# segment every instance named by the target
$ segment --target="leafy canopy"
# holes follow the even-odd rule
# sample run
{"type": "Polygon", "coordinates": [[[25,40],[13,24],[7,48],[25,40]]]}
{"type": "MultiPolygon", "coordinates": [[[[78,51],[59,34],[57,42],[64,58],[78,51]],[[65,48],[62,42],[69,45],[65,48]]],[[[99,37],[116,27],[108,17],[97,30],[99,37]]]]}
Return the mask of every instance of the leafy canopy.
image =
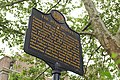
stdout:
{"type": "MultiPolygon", "coordinates": [[[[9,47],[19,46],[19,48],[23,53],[23,46],[24,42],[25,32],[27,28],[28,21],[32,8],[34,7],[41,11],[46,13],[52,9],[56,9],[58,10],[65,15],[67,22],[70,27],[71,28],[79,33],[81,33],[84,27],[89,21],[89,17],[87,13],[81,0],[59,0],[57,3],[57,0],[0,0],[0,39],[1,37],[3,43],[6,42],[7,42],[9,47]]],[[[76,75],[66,73],[63,73],[62,78],[64,78],[64,75],[67,74],[66,76],[69,76],[70,80],[79,80],[83,79],[90,80],[108,80],[116,79],[120,78],[120,72],[117,67],[115,63],[112,59],[105,51],[101,46],[99,42],[95,39],[93,35],[89,35],[85,33],[81,35],[80,34],[82,46],[83,50],[84,64],[85,75],[83,77],[76,75]]],[[[115,35],[117,30],[118,30],[120,22],[120,8],[119,10],[120,4],[119,6],[120,2],[117,0],[94,0],[94,2],[98,11],[99,11],[100,15],[106,26],[109,31],[114,35],[115,35]]],[[[46,64],[42,61],[40,64],[41,60],[40,60],[33,57],[27,60],[27,61],[32,64],[33,64],[37,65],[32,67],[28,70],[23,70],[23,72],[17,74],[13,72],[11,72],[10,76],[10,80],[17,80],[15,79],[22,80],[20,79],[27,80],[33,80],[35,75],[36,75],[40,74],[38,73],[44,71],[46,67],[45,68],[46,64]],[[36,62],[33,61],[36,60],[36,62]]],[[[21,56],[18,55],[19,51],[12,56],[12,57],[26,62],[26,59],[24,59],[29,57],[29,55],[25,54],[21,56]],[[24,56],[25,58],[22,57],[24,56]]],[[[44,79],[44,77],[47,76],[51,76],[51,69],[46,71],[47,73],[48,74],[44,73],[44,76],[40,76],[38,80],[44,79]]],[[[89,26],[85,31],[86,32],[93,32],[92,27],[93,26],[89,26]]],[[[116,57],[118,55],[114,55],[114,53],[113,52],[112,58],[116,57]]],[[[4,53],[4,49],[3,51],[1,50],[2,52],[0,53],[4,53]]]]}

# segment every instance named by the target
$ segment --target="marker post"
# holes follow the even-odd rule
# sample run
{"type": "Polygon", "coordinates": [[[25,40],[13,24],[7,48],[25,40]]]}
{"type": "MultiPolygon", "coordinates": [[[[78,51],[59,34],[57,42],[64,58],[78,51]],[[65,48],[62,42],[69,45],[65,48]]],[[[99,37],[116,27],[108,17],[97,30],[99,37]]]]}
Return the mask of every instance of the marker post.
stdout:
{"type": "Polygon", "coordinates": [[[60,76],[61,74],[59,70],[53,70],[52,74],[53,76],[53,80],[60,80],[60,76]]]}

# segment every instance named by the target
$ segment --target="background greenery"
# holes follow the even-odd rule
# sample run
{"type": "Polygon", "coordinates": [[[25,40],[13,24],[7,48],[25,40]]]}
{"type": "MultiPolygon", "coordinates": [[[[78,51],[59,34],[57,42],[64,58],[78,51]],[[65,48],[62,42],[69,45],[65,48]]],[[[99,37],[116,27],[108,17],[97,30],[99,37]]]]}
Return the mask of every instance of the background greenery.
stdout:
{"type": "MultiPolygon", "coordinates": [[[[53,0],[0,0],[0,36],[2,43],[7,43],[7,45],[12,52],[9,52],[12,54],[11,58],[16,59],[27,62],[31,64],[35,64],[36,65],[32,67],[31,66],[29,70],[24,70],[20,73],[16,73],[12,72],[11,71],[9,80],[34,80],[37,76],[39,74],[45,70],[48,66],[42,61],[24,53],[23,49],[25,33],[26,29],[27,29],[28,21],[32,8],[34,7],[41,11],[46,13],[50,10],[52,9],[56,9],[63,13],[66,18],[66,21],[70,27],[71,28],[76,31],[76,32],[81,33],[85,26],[89,21],[89,17],[87,13],[81,0],[59,0],[61,1],[53,0]],[[12,50],[12,47],[16,47],[17,46],[19,50],[20,51],[16,51],[12,50]],[[72,14],[74,10],[75,14],[72,14]]],[[[61,76],[61,80],[63,80],[65,76],[69,76],[70,80],[119,80],[120,78],[120,71],[117,66],[117,62],[115,62],[111,59],[116,57],[117,56],[113,53],[111,58],[104,49],[96,39],[95,37],[91,35],[83,34],[84,35],[80,35],[81,39],[84,62],[84,72],[85,70],[84,76],[79,76],[79,75],[66,72],[63,72],[61,76]]],[[[93,0],[99,13],[99,14],[104,22],[108,30],[109,30],[114,36],[120,25],[120,1],[118,0],[93,0]]],[[[38,77],[36,80],[44,80],[44,77],[47,76],[49,77],[53,75],[51,75],[51,69],[49,68],[45,73],[38,77]]],[[[4,48],[0,49],[1,56],[3,56],[6,54],[4,48]]],[[[85,30],[88,32],[92,32],[92,26],[90,26],[85,30]]]]}

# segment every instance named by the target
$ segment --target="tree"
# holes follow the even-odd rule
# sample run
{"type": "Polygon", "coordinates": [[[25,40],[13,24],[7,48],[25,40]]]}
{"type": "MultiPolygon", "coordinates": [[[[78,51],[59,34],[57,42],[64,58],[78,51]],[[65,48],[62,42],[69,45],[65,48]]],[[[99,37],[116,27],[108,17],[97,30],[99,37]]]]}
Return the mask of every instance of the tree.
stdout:
{"type": "MultiPolygon", "coordinates": [[[[88,0],[83,0],[85,7],[89,14],[90,20],[93,22],[91,22],[93,27],[92,27],[94,31],[93,32],[93,33],[95,36],[99,41],[104,48],[108,53],[110,56],[113,52],[114,53],[118,56],[114,59],[116,60],[120,59],[120,26],[119,28],[115,35],[112,35],[112,33],[110,33],[108,29],[106,27],[103,21],[102,21],[100,16],[93,3],[91,0],[87,1],[88,0]]],[[[120,62],[118,65],[120,69],[120,62]]]]}
{"type": "MultiPolygon", "coordinates": [[[[67,22],[71,28],[79,33],[81,37],[82,47],[83,47],[84,67],[85,75],[82,77],[78,76],[74,76],[70,74],[69,75],[70,79],[72,80],[87,79],[85,80],[104,79],[102,80],[109,79],[115,79],[119,78],[120,74],[117,64],[118,65],[120,69],[120,25],[119,27],[120,22],[120,18],[119,14],[120,14],[119,6],[120,2],[117,0],[110,0],[112,1],[106,0],[101,0],[97,1],[93,0],[94,1],[88,0],[77,1],[71,0],[59,0],[58,2],[55,0],[51,1],[37,0],[9,0],[11,1],[5,0],[1,0],[0,3],[0,31],[1,35],[0,36],[2,39],[3,43],[7,41],[9,46],[12,47],[16,45],[20,46],[21,52],[22,50],[24,41],[23,39],[25,35],[25,31],[27,28],[27,24],[30,13],[32,8],[34,7],[42,11],[43,12],[49,13],[51,9],[56,9],[58,10],[66,16],[67,22]],[[70,16],[73,10],[77,10],[79,16],[75,17],[74,18],[75,14],[72,16],[70,16]],[[9,19],[5,16],[8,16],[8,12],[12,17],[13,15],[14,19],[9,19]],[[89,23],[89,27],[83,27],[88,23],[89,23]],[[83,11],[78,11],[82,8],[83,11]]],[[[40,71],[36,68],[36,67],[33,67],[32,70],[40,71]]],[[[31,75],[31,71],[29,72],[29,71],[25,73],[30,73],[29,75],[31,75]]],[[[37,65],[41,66],[38,61],[37,65]]],[[[1,50],[1,54],[5,51],[1,50]]],[[[34,63],[32,58],[32,60],[28,60],[34,63]]],[[[19,56],[15,55],[14,58],[15,58],[19,56]]],[[[33,73],[33,75],[34,75],[39,73],[33,73]]],[[[20,58],[18,58],[24,60],[22,61],[27,61],[20,58]]],[[[22,76],[27,74],[24,73],[22,76]]],[[[35,77],[31,77],[31,79],[33,78],[35,77]]]]}

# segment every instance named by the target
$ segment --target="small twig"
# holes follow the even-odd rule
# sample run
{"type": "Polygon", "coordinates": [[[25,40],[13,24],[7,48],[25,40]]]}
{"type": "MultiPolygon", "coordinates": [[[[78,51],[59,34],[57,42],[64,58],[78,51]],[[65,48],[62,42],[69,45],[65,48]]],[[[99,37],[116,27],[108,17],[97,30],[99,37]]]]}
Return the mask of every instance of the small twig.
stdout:
{"type": "MultiPolygon", "coordinates": [[[[89,59],[88,60],[85,70],[85,74],[87,71],[87,66],[89,63],[93,55],[94,54],[91,54],[89,59]]],[[[95,52],[98,52],[99,48],[100,50],[101,44],[96,50],[95,48],[95,52]]]]}
{"type": "Polygon", "coordinates": [[[82,31],[84,31],[90,26],[92,21],[90,20],[87,25],[86,25],[82,31]]]}
{"type": "MultiPolygon", "coordinates": [[[[106,56],[104,56],[104,59],[102,65],[103,63],[102,67],[104,67],[105,59],[106,56]]],[[[102,53],[103,55],[103,52],[102,53]]]]}
{"type": "Polygon", "coordinates": [[[99,48],[100,50],[101,45],[94,51],[98,52],[99,48]]]}
{"type": "Polygon", "coordinates": [[[64,4],[65,6],[68,2],[68,0],[66,0],[65,4],[64,4]]]}
{"type": "Polygon", "coordinates": [[[41,73],[33,80],[35,80],[43,74],[44,74],[44,72],[48,70],[50,67],[47,68],[41,73]]]}
{"type": "Polygon", "coordinates": [[[88,60],[87,65],[86,65],[84,74],[86,74],[87,70],[87,66],[89,63],[93,55],[94,54],[91,54],[89,59],[88,60]]]}
{"type": "Polygon", "coordinates": [[[92,39],[92,35],[91,34],[90,39],[88,43],[89,44],[90,43],[92,39]]]}
{"type": "Polygon", "coordinates": [[[88,35],[95,36],[93,33],[89,32],[79,32],[79,35],[88,35]]]}
{"type": "Polygon", "coordinates": [[[49,9],[46,13],[48,13],[51,9],[55,7],[59,4],[61,0],[59,0],[56,4],[49,9]]]}
{"type": "Polygon", "coordinates": [[[11,3],[4,6],[13,6],[15,4],[22,3],[20,2],[29,1],[27,0],[17,0],[19,1],[11,2],[11,3]]]}

